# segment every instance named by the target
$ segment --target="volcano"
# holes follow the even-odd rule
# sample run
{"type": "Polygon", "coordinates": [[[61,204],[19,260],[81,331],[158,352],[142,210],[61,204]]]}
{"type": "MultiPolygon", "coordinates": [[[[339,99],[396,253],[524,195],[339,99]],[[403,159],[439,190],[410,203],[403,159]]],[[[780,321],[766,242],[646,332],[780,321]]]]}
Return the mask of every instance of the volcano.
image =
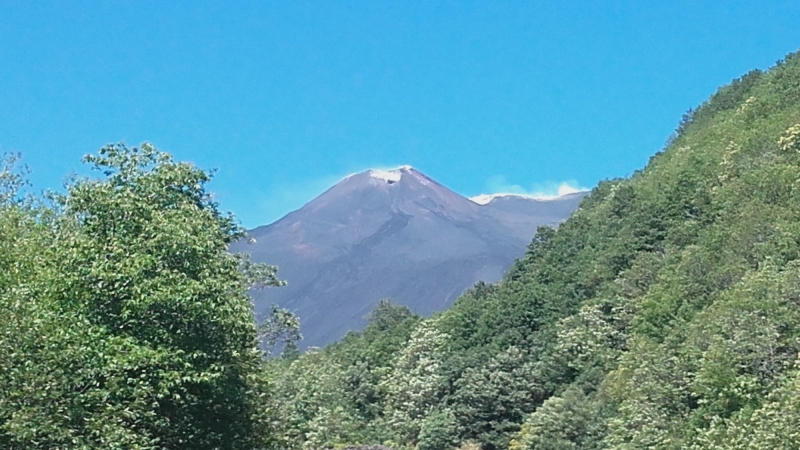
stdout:
{"type": "Polygon", "coordinates": [[[271,224],[250,230],[250,243],[240,242],[232,245],[232,251],[249,253],[254,261],[277,265],[279,278],[287,281],[287,287],[251,291],[257,316],[264,315],[274,303],[293,312],[301,319],[302,348],[325,345],[342,337],[350,330],[361,330],[366,324],[365,317],[381,299],[389,298],[421,315],[428,315],[446,308],[462,293],[479,281],[496,282],[524,251],[540,225],[556,226],[576,209],[586,192],[580,192],[545,200],[510,194],[483,196],[470,199],[451,190],[410,166],[403,166],[394,170],[367,170],[347,177],[302,207],[271,224]]]}

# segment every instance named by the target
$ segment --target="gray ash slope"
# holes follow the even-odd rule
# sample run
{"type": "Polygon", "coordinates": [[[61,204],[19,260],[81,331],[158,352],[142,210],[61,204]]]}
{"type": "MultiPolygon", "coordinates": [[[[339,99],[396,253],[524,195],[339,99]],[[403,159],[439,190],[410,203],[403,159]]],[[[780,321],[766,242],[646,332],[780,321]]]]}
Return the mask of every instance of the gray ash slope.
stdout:
{"type": "Polygon", "coordinates": [[[424,316],[445,309],[464,291],[479,281],[494,282],[522,255],[539,225],[557,225],[576,209],[585,193],[577,193],[546,201],[514,196],[496,197],[481,205],[450,190],[413,168],[405,166],[393,171],[369,171],[349,176],[304,206],[270,225],[257,228],[249,232],[255,243],[235,243],[230,250],[249,253],[254,261],[278,265],[278,276],[289,283],[285,287],[252,291],[257,315],[262,315],[275,303],[299,315],[303,337],[301,348],[326,345],[342,337],[350,330],[363,329],[367,315],[381,299],[389,298],[424,316]]]}

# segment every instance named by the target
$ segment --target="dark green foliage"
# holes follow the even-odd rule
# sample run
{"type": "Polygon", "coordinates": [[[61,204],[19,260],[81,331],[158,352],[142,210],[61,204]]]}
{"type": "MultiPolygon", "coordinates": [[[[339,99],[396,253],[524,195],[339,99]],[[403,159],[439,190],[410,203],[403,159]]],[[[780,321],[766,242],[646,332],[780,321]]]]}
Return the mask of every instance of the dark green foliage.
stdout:
{"type": "Polygon", "coordinates": [[[458,445],[460,441],[459,437],[458,424],[453,414],[448,410],[441,411],[435,410],[428,414],[422,422],[420,426],[420,432],[417,447],[420,450],[442,450],[453,449],[458,445]]]}
{"type": "Polygon", "coordinates": [[[609,411],[602,411],[603,403],[585,394],[580,388],[571,387],[559,396],[553,396],[546,400],[541,407],[528,417],[518,436],[510,445],[510,450],[520,450],[532,448],[547,450],[595,449],[602,448],[602,439],[605,434],[605,420],[610,416],[609,411]]]}
{"type": "Polygon", "coordinates": [[[405,347],[420,319],[405,307],[396,305],[384,299],[368,317],[370,323],[362,333],[351,332],[340,342],[321,350],[312,350],[296,359],[281,359],[272,361],[267,371],[275,386],[275,395],[270,398],[270,410],[280,412],[278,435],[281,439],[277,447],[286,449],[305,448],[327,448],[345,444],[366,444],[391,441],[396,431],[385,426],[387,418],[387,387],[385,381],[391,374],[396,354],[405,347]]]}

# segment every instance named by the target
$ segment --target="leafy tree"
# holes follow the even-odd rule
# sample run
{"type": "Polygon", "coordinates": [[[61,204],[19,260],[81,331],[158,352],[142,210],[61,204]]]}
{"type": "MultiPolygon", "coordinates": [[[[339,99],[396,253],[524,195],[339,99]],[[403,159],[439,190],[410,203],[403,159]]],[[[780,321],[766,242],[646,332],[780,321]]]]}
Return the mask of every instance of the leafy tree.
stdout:
{"type": "Polygon", "coordinates": [[[284,357],[294,358],[299,354],[297,350],[296,344],[302,337],[299,331],[299,319],[292,313],[286,309],[273,305],[269,316],[259,325],[258,332],[258,340],[270,351],[278,345],[282,346],[284,357]]]}
{"type": "MultiPolygon", "coordinates": [[[[2,398],[0,402],[0,442],[6,448],[139,448],[251,449],[269,443],[269,424],[259,420],[264,415],[263,392],[270,387],[260,379],[261,355],[256,346],[256,329],[246,290],[253,278],[239,271],[242,259],[227,252],[227,245],[244,235],[231,217],[221,214],[204,187],[210,176],[191,165],[177,162],[148,144],[133,149],[120,144],[105,147],[85,160],[103,173],[102,180],[82,179],[68,186],[66,195],[58,197],[56,209],[2,213],[3,220],[17,221],[18,229],[2,239],[7,246],[16,233],[30,236],[21,241],[29,250],[10,264],[28,268],[5,286],[3,301],[15,307],[6,310],[0,346],[10,349],[12,332],[16,334],[14,349],[3,358],[2,398]]],[[[274,270],[261,268],[259,283],[275,285],[274,270]]]]}
{"type": "Polygon", "coordinates": [[[433,410],[421,421],[420,428],[420,432],[416,448],[419,450],[444,450],[455,449],[458,444],[458,439],[459,433],[457,420],[450,410],[433,410]]]}
{"type": "Polygon", "coordinates": [[[526,419],[518,435],[511,443],[508,450],[558,450],[591,449],[602,448],[602,438],[605,432],[603,419],[604,414],[600,409],[601,402],[596,401],[586,396],[580,388],[570,387],[561,395],[551,397],[539,408],[526,419]]]}
{"type": "Polygon", "coordinates": [[[420,432],[420,421],[432,411],[438,400],[443,386],[443,379],[439,368],[442,354],[445,350],[447,336],[436,329],[436,319],[423,321],[412,335],[406,346],[400,352],[393,366],[392,371],[382,383],[382,389],[386,391],[388,397],[386,414],[388,423],[402,442],[416,443],[420,432]]]}
{"type": "Polygon", "coordinates": [[[451,397],[452,407],[461,427],[464,431],[462,437],[480,442],[485,449],[497,449],[506,448],[511,435],[519,430],[519,425],[526,413],[531,412],[535,406],[545,395],[546,391],[541,382],[542,376],[537,365],[528,361],[525,353],[516,347],[511,347],[494,358],[485,366],[467,369],[456,383],[456,391],[451,397]]]}

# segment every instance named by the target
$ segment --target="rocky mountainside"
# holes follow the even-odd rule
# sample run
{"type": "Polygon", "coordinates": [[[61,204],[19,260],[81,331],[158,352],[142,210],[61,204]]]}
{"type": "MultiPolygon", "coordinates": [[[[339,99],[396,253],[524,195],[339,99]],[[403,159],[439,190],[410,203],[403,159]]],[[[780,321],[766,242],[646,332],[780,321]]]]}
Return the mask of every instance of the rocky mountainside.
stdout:
{"type": "Polygon", "coordinates": [[[301,347],[321,346],[340,338],[349,330],[363,328],[364,318],[382,298],[390,298],[424,316],[445,309],[465,290],[478,281],[495,282],[525,250],[539,225],[557,225],[576,209],[585,193],[575,193],[547,201],[513,195],[484,196],[471,200],[448,189],[412,167],[405,166],[391,171],[371,170],[349,176],[298,210],[272,224],[249,231],[255,242],[235,244],[231,250],[250,253],[253,260],[278,265],[280,278],[289,282],[285,287],[252,292],[257,314],[263,314],[273,303],[289,309],[300,317],[304,338],[301,347]]]}

